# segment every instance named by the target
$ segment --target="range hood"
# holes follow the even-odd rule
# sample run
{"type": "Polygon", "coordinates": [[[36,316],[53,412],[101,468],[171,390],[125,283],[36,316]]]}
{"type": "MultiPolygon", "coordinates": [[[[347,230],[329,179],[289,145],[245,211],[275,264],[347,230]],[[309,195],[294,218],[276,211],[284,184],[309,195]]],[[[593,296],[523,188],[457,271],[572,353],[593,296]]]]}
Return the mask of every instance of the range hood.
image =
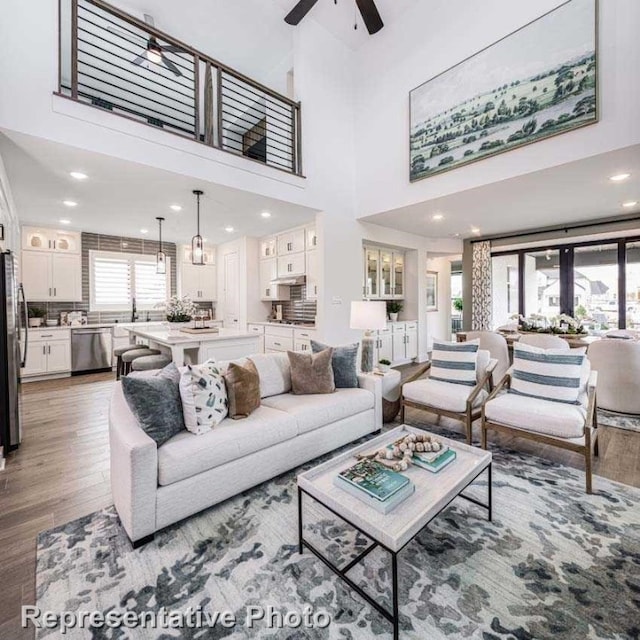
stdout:
{"type": "Polygon", "coordinates": [[[271,281],[271,285],[280,285],[278,286],[287,285],[289,286],[294,285],[302,285],[306,284],[306,276],[302,275],[300,276],[289,276],[277,278],[271,281]]]}

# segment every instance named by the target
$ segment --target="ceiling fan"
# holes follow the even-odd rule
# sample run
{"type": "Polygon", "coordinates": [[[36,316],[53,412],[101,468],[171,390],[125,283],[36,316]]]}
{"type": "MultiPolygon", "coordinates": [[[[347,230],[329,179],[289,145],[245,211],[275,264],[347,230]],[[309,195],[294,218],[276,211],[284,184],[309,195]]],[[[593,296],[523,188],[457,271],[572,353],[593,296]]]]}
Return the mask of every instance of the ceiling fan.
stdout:
{"type": "MultiPolygon", "coordinates": [[[[164,66],[177,76],[182,76],[182,74],[176,65],[163,54],[168,53],[182,52],[184,50],[179,47],[174,45],[160,45],[154,35],[149,37],[145,44],[146,49],[143,54],[138,56],[130,62],[133,64],[140,66],[147,61],[164,66]]],[[[140,40],[145,38],[142,36],[135,36],[131,33],[114,27],[109,27],[108,30],[115,33],[133,43],[137,45],[141,44],[140,40]]],[[[153,17],[148,14],[144,14],[144,22],[153,28],[155,25],[153,17]]]]}
{"type": "MultiPolygon", "coordinates": [[[[382,29],[384,24],[376,6],[374,0],[355,0],[356,3],[369,34],[373,35],[382,29]]],[[[291,25],[297,25],[315,5],[318,0],[300,0],[285,18],[285,22],[291,25]]]]}

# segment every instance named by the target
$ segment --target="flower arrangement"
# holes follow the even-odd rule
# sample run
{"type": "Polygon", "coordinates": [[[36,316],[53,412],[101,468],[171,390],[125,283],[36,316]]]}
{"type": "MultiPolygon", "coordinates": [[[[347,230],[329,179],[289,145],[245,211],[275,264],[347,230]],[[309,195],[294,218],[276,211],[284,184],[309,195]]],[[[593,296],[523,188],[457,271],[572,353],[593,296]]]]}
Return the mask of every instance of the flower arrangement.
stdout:
{"type": "Polygon", "coordinates": [[[518,327],[521,332],[531,332],[551,334],[585,335],[587,332],[579,320],[567,314],[561,314],[550,319],[538,314],[533,314],[527,318],[521,315],[515,315],[510,318],[518,321],[518,327]]]}
{"type": "Polygon", "coordinates": [[[173,296],[166,302],[155,306],[158,308],[163,308],[166,313],[166,318],[168,322],[176,323],[189,322],[197,311],[197,307],[190,298],[188,295],[181,298],[177,296],[173,296]]]}

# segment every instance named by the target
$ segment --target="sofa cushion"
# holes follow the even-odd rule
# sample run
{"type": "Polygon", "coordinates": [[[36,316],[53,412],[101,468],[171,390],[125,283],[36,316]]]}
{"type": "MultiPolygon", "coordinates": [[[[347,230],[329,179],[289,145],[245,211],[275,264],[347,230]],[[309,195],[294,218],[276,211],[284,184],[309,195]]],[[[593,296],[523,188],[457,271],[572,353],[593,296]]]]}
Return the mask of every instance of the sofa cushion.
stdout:
{"type": "Polygon", "coordinates": [[[375,400],[375,395],[366,389],[337,389],[333,394],[320,394],[304,395],[284,394],[263,400],[263,405],[285,412],[297,420],[298,434],[303,434],[364,411],[374,408],[375,400]]]}
{"type": "Polygon", "coordinates": [[[586,409],[582,406],[554,401],[550,401],[504,392],[488,402],[485,406],[485,415],[488,420],[525,430],[562,438],[574,438],[583,436],[586,416],[586,409]]]}
{"type": "MultiPolygon", "coordinates": [[[[426,378],[407,383],[402,388],[403,397],[410,401],[440,409],[456,412],[465,412],[467,399],[474,389],[470,386],[426,378]]],[[[474,403],[474,407],[480,406],[487,396],[487,391],[483,389],[478,395],[474,403]]]]}
{"type": "Polygon", "coordinates": [[[262,398],[278,395],[291,391],[291,370],[289,360],[286,353],[270,353],[268,354],[260,354],[251,356],[251,360],[254,364],[260,378],[260,394],[262,398]]]}
{"type": "Polygon", "coordinates": [[[158,480],[160,485],[168,485],[179,481],[285,441],[296,436],[298,432],[295,417],[267,406],[261,406],[244,420],[238,421],[226,419],[208,433],[197,436],[187,431],[177,434],[158,449],[158,480]]]}

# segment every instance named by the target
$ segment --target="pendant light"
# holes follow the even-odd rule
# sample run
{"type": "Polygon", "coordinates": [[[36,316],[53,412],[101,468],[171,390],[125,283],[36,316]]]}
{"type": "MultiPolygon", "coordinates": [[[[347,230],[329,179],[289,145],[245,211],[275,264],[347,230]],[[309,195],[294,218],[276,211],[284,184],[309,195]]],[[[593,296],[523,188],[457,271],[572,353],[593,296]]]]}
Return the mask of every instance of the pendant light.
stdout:
{"type": "Polygon", "coordinates": [[[156,274],[166,274],[166,255],[163,251],[162,238],[162,224],[166,218],[163,217],[156,217],[156,220],[158,220],[159,228],[159,249],[156,255],[156,274]]]}
{"type": "Polygon", "coordinates": [[[200,196],[203,195],[203,191],[199,190],[194,190],[193,192],[197,200],[197,233],[192,239],[192,265],[204,265],[204,245],[202,236],[200,234],[200,196]]]}

